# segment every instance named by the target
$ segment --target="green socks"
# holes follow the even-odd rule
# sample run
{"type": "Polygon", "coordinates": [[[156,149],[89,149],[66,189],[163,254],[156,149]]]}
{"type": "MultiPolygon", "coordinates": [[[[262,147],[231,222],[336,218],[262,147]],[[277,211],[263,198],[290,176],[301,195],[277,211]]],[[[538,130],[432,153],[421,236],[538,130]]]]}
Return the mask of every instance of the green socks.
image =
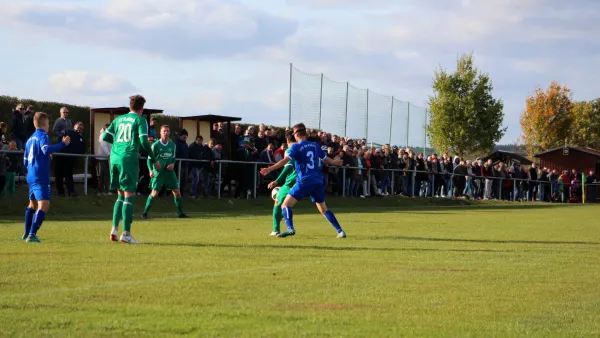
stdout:
{"type": "Polygon", "coordinates": [[[147,214],[152,206],[153,200],[153,196],[151,195],[149,195],[147,199],[143,214],[147,214]]]}
{"type": "Polygon", "coordinates": [[[182,201],[181,196],[175,196],[174,198],[174,202],[177,208],[178,214],[179,215],[185,214],[184,213],[182,209],[182,201]]]}
{"type": "MultiPolygon", "coordinates": [[[[182,207],[182,199],[179,195],[179,197],[174,197],[174,203],[177,208],[178,215],[180,215],[184,214],[182,207]]],[[[147,214],[151,208],[153,203],[153,197],[154,196],[150,195],[147,200],[146,203],[144,210],[144,214],[147,214]]]]}
{"type": "Polygon", "coordinates": [[[127,233],[129,233],[131,229],[131,224],[133,220],[133,216],[134,204],[136,197],[134,196],[130,196],[132,197],[126,197],[123,203],[122,213],[123,221],[123,231],[127,233]]]}
{"type": "Polygon", "coordinates": [[[123,196],[119,195],[115,203],[113,211],[113,227],[117,229],[122,218],[123,202],[123,196]]]}
{"type": "Polygon", "coordinates": [[[273,209],[273,231],[275,232],[279,232],[280,230],[280,223],[283,217],[281,208],[279,205],[275,205],[273,209]]]}

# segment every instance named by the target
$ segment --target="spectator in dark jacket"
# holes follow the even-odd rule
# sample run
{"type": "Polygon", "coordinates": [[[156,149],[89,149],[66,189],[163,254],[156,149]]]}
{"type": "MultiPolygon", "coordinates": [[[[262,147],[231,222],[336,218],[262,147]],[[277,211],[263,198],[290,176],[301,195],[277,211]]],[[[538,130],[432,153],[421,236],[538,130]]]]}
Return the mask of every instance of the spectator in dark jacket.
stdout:
{"type": "MultiPolygon", "coordinates": [[[[150,171],[148,167],[146,158],[150,155],[142,148],[140,148],[139,171],[139,182],[137,187],[137,191],[136,191],[138,195],[149,195],[151,192],[150,185],[151,179],[150,175],[150,171]]],[[[148,135],[148,141],[150,145],[154,144],[156,140],[152,135],[148,135]]],[[[166,191],[166,190],[161,189],[158,196],[162,196],[166,191]]]]}
{"type": "Polygon", "coordinates": [[[0,149],[4,149],[8,148],[9,143],[9,139],[7,133],[7,124],[4,122],[0,122],[0,149]]]}
{"type": "MultiPolygon", "coordinates": [[[[236,163],[232,168],[234,171],[234,175],[236,183],[236,188],[234,196],[235,198],[239,198],[241,193],[244,192],[246,193],[246,198],[250,199],[251,193],[251,188],[253,181],[254,170],[251,164],[236,163]]],[[[234,161],[241,162],[250,162],[252,159],[252,151],[250,148],[250,140],[246,137],[243,141],[243,146],[236,151],[234,155],[234,161]]]]}
{"type": "Polygon", "coordinates": [[[35,114],[33,106],[29,105],[26,110],[24,114],[25,118],[25,123],[24,127],[26,140],[27,140],[32,136],[36,129],[34,125],[33,120],[35,114]]]}
{"type": "Polygon", "coordinates": [[[426,187],[422,187],[423,184],[428,184],[428,177],[426,171],[427,169],[423,153],[419,153],[416,160],[416,171],[417,171],[415,179],[415,196],[421,196],[421,189],[423,189],[423,196],[425,195],[426,187]]]}
{"type": "MultiPolygon", "coordinates": [[[[21,154],[9,153],[11,154],[7,154],[8,166],[6,172],[6,181],[2,194],[3,197],[7,195],[11,196],[11,197],[15,195],[15,181],[16,176],[19,171],[19,167],[23,162],[23,155],[21,154]]],[[[17,151],[16,141],[10,141],[9,143],[8,150],[17,151]]]]}
{"type": "Polygon", "coordinates": [[[22,104],[18,104],[15,110],[13,110],[12,116],[11,135],[11,139],[15,141],[19,150],[24,149],[25,144],[27,140],[26,135],[25,124],[26,116],[24,115],[25,109],[22,104]]]}
{"type": "Polygon", "coordinates": [[[528,179],[530,180],[528,188],[528,199],[529,201],[533,201],[537,200],[538,188],[538,182],[532,182],[538,180],[538,172],[537,167],[535,163],[533,163],[531,167],[528,170],[528,179]]]}
{"type": "MultiPolygon", "coordinates": [[[[189,149],[187,142],[188,133],[186,129],[183,129],[180,133],[178,138],[175,143],[176,145],[176,159],[181,159],[186,160],[190,158],[189,149]]],[[[188,180],[188,162],[177,161],[176,171],[181,173],[179,178],[181,195],[184,196],[185,192],[185,188],[187,184],[188,180]]]]}
{"type": "Polygon", "coordinates": [[[275,163],[273,149],[274,151],[274,147],[273,144],[268,144],[265,149],[261,152],[260,157],[260,161],[266,163],[275,163]]]}
{"type": "Polygon", "coordinates": [[[202,183],[202,191],[205,198],[210,197],[212,191],[213,171],[214,160],[212,151],[209,146],[203,144],[203,136],[198,136],[195,141],[189,147],[190,159],[200,160],[204,162],[192,162],[190,166],[192,177],[192,182],[191,193],[192,199],[196,197],[198,183],[202,183]]]}
{"type": "MultiPolygon", "coordinates": [[[[55,164],[55,175],[57,192],[59,196],[65,196],[65,183],[66,185],[68,194],[72,197],[78,197],[74,189],[73,174],[73,169],[77,166],[79,158],[71,156],[63,156],[57,155],[54,160],[55,164]]],[[[84,129],[84,124],[78,121],[75,125],[75,129],[70,129],[66,130],[61,134],[64,136],[69,136],[71,139],[71,143],[60,152],[67,154],[84,154],[86,149],[83,135],[84,129]]]]}
{"type": "Polygon", "coordinates": [[[458,198],[458,197],[462,197],[464,192],[468,173],[467,167],[464,164],[464,162],[459,160],[458,165],[454,167],[453,172],[453,184],[455,188],[454,191],[454,196],[458,198]]]}
{"type": "MultiPolygon", "coordinates": [[[[197,198],[197,187],[201,181],[202,163],[198,162],[190,162],[188,167],[190,172],[191,180],[190,194],[191,198],[197,198]]],[[[196,137],[195,142],[190,144],[188,148],[189,152],[189,158],[192,160],[201,160],[202,158],[201,152],[203,147],[203,137],[199,135],[196,137]]]]}

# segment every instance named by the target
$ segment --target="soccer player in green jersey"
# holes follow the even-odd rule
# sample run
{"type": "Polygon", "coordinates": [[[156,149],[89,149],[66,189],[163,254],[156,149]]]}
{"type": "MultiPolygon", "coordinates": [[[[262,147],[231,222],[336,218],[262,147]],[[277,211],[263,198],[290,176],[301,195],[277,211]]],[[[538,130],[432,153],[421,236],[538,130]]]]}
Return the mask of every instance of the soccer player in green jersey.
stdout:
{"type": "MultiPolygon", "coordinates": [[[[280,223],[283,217],[281,205],[291,189],[295,184],[297,175],[294,166],[293,159],[285,165],[283,170],[275,181],[271,182],[267,188],[272,189],[279,186],[280,188],[277,194],[277,198],[273,210],[273,230],[270,234],[270,236],[276,236],[280,234],[280,223]]],[[[288,144],[288,150],[286,150],[286,156],[291,145],[295,143],[295,139],[292,133],[288,132],[286,135],[286,141],[288,144]]]]}
{"type": "Polygon", "coordinates": [[[163,169],[153,169],[150,157],[147,161],[151,179],[151,193],[148,197],[142,217],[146,219],[153,202],[153,199],[157,197],[163,186],[172,191],[179,218],[189,218],[182,210],[181,194],[179,187],[179,182],[174,172],[175,158],[175,153],[176,149],[175,145],[170,139],[170,127],[167,125],[162,125],[160,131],[160,139],[152,145],[152,150],[153,154],[160,164],[163,169]]]}
{"type": "Polygon", "coordinates": [[[117,240],[119,221],[123,219],[123,231],[119,241],[130,244],[140,244],[131,235],[131,224],[133,220],[133,211],[139,175],[139,151],[140,145],[148,154],[157,171],[161,169],[161,165],[154,156],[148,140],[148,123],[142,116],[144,110],[145,98],[139,95],[130,97],[130,113],[118,117],[114,119],[102,136],[103,140],[113,145],[111,150],[110,163],[111,190],[118,190],[118,197],[113,212],[113,225],[110,237],[111,241],[116,242],[117,240]]]}

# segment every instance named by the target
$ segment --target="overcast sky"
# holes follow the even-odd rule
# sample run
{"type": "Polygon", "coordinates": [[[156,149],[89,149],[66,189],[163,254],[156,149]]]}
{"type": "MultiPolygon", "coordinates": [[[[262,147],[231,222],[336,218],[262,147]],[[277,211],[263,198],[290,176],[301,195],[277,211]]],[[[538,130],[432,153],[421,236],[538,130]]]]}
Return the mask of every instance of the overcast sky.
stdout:
{"type": "Polygon", "coordinates": [[[324,73],[328,77],[423,106],[431,92],[431,82],[436,66],[453,69],[459,54],[473,51],[480,70],[490,74],[495,87],[494,94],[504,100],[507,131],[502,143],[514,142],[520,134],[518,118],[524,107],[525,98],[537,85],[545,87],[554,79],[570,87],[579,101],[600,97],[600,0],[425,0],[415,1],[393,0],[158,0],[22,1],[0,0],[0,37],[5,49],[0,55],[0,94],[94,106],[123,106],[130,94],[141,93],[147,97],[148,107],[165,109],[168,114],[183,115],[214,113],[243,117],[244,121],[286,125],[288,117],[289,62],[305,72],[324,73]]]}

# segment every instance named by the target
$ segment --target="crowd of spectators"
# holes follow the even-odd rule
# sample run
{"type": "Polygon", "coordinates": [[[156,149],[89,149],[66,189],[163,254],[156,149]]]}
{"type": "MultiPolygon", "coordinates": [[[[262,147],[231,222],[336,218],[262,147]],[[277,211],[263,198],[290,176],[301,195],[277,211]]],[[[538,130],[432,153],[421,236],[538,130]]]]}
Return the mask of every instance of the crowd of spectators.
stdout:
{"type": "MultiPolygon", "coordinates": [[[[35,131],[33,123],[33,117],[35,113],[32,106],[26,107],[22,104],[18,104],[12,112],[12,122],[9,133],[7,124],[0,121],[0,149],[23,152],[27,141],[35,131]]],[[[67,108],[60,108],[60,117],[56,120],[52,129],[49,134],[59,139],[65,136],[70,136],[72,142],[60,152],[66,154],[84,154],[87,148],[83,133],[85,128],[83,122],[77,122],[73,125],[72,121],[68,118],[69,112],[67,108]]],[[[77,197],[74,186],[73,173],[74,169],[80,165],[81,158],[70,156],[57,156],[53,158],[55,182],[58,195],[77,197]]],[[[16,176],[25,174],[22,155],[11,153],[0,153],[0,190],[3,196],[15,196],[16,176]]]]}
{"type": "MultiPolygon", "coordinates": [[[[343,167],[327,167],[323,162],[324,184],[329,194],[363,198],[394,195],[447,198],[494,199],[499,200],[565,202],[581,196],[581,175],[574,170],[560,173],[546,168],[526,167],[514,163],[510,165],[477,159],[470,161],[457,156],[416,153],[411,148],[400,148],[387,144],[380,147],[369,146],[366,139],[347,139],[321,131],[308,129],[310,140],[318,143],[330,158],[343,160],[343,167]]],[[[191,143],[185,128],[174,136],[177,159],[193,161],[178,162],[177,172],[180,176],[182,194],[193,198],[214,196],[220,179],[221,195],[227,192],[232,198],[251,198],[255,183],[264,190],[267,182],[276,178],[277,172],[266,178],[258,176],[258,166],[273,164],[282,159],[287,148],[285,133],[289,128],[276,129],[261,125],[244,129],[237,123],[230,128],[224,123],[215,123],[206,139],[199,135],[191,143]],[[230,160],[234,162],[216,163],[223,160],[230,160]],[[225,130],[231,130],[231,135],[225,135],[225,130]]],[[[0,123],[0,139],[3,149],[22,150],[26,141],[33,132],[32,108],[19,104],[14,111],[10,133],[6,123],[0,123]]],[[[82,122],[71,123],[68,108],[62,108],[51,132],[54,137],[70,136],[71,144],[62,152],[73,154],[84,154],[87,148],[83,135],[84,126],[82,122]]],[[[57,156],[53,160],[56,190],[59,196],[77,196],[74,188],[73,171],[81,159],[75,157],[57,156]]],[[[99,137],[95,151],[93,181],[99,195],[111,194],[108,156],[112,147],[99,137]]],[[[0,190],[3,196],[15,194],[15,176],[23,173],[22,160],[17,154],[0,154],[0,190]]],[[[140,160],[140,180],[138,186],[138,195],[148,194],[150,178],[145,160],[140,160]]],[[[153,143],[157,136],[157,119],[150,119],[148,138],[153,143]]],[[[586,180],[591,183],[599,180],[591,171],[586,180]]],[[[101,133],[108,125],[101,127],[101,133]]]]}

